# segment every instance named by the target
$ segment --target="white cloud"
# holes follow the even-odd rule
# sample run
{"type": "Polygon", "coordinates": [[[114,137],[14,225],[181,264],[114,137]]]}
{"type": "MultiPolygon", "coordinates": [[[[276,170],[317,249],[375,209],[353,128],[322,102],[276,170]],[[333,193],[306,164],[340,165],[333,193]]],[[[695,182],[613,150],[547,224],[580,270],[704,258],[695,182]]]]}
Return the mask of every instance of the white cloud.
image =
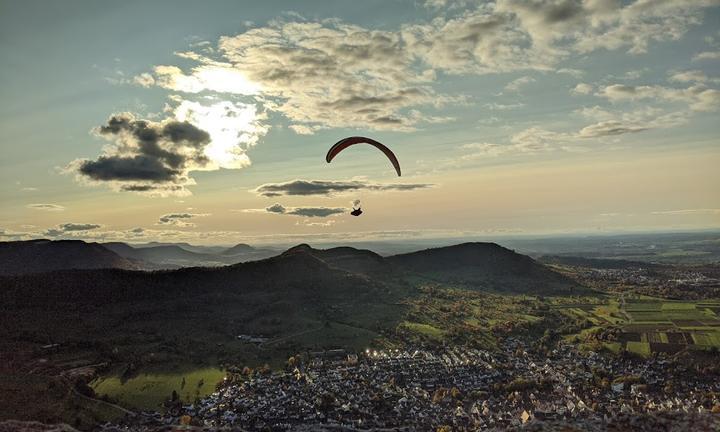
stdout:
{"type": "Polygon", "coordinates": [[[720,59],[720,51],[706,51],[697,54],[693,57],[692,61],[711,60],[716,60],[720,59]]]}
{"type": "Polygon", "coordinates": [[[552,150],[560,144],[568,142],[572,138],[569,134],[551,131],[536,127],[532,127],[511,135],[510,141],[513,146],[514,150],[524,153],[534,153],[552,150]]]}
{"type": "Polygon", "coordinates": [[[289,128],[299,135],[313,135],[318,129],[317,127],[313,127],[305,125],[299,125],[295,124],[297,125],[290,125],[289,128]]]}
{"type": "Polygon", "coordinates": [[[589,84],[585,83],[579,83],[570,91],[574,94],[582,95],[586,95],[590,94],[593,90],[593,86],[589,84]]]}
{"type": "Polygon", "coordinates": [[[648,99],[671,102],[679,102],[687,104],[689,108],[695,111],[716,111],[720,106],[720,91],[714,89],[708,88],[701,84],[695,84],[690,87],[682,89],[672,88],[660,86],[633,86],[618,84],[613,84],[605,87],[599,90],[596,95],[606,98],[612,102],[642,100],[648,99]]]}
{"type": "Polygon", "coordinates": [[[720,82],[720,79],[708,77],[703,71],[697,70],[689,70],[685,71],[675,72],[669,77],[669,81],[680,82],[708,83],[716,83],[720,82]]]}
{"type": "Polygon", "coordinates": [[[505,86],[505,90],[517,92],[523,87],[527,85],[536,81],[535,79],[529,76],[524,76],[519,78],[512,81],[505,86]]]}
{"type": "Polygon", "coordinates": [[[525,104],[523,103],[513,103],[509,104],[493,103],[487,103],[483,106],[485,107],[492,110],[498,110],[502,111],[515,109],[520,108],[525,106],[525,104]]]}
{"type": "Polygon", "coordinates": [[[133,83],[134,83],[143,87],[150,87],[156,84],[156,82],[153,76],[149,73],[145,72],[133,77],[133,83]]]}
{"type": "Polygon", "coordinates": [[[575,78],[581,78],[584,74],[585,73],[581,70],[569,68],[561,68],[556,71],[556,72],[562,74],[566,74],[571,76],[575,78]]]}
{"type": "Polygon", "coordinates": [[[720,209],[709,209],[686,209],[676,210],[656,211],[650,213],[656,215],[683,215],[706,214],[720,214],[720,209]]]}
{"type": "MultiPolygon", "coordinates": [[[[576,54],[602,49],[625,49],[632,53],[645,52],[650,43],[677,39],[702,20],[704,8],[717,4],[718,0],[698,0],[691,2],[676,0],[619,2],[615,0],[568,1],[564,0],[498,0],[494,3],[438,0],[427,0],[424,6],[444,12],[430,21],[403,25],[393,30],[374,30],[332,19],[312,23],[290,13],[283,17],[292,21],[275,20],[264,26],[221,38],[216,46],[203,46],[202,51],[177,54],[198,64],[186,71],[172,65],[155,66],[152,74],[139,74],[135,80],[141,85],[154,85],[186,93],[212,92],[251,96],[268,110],[279,112],[289,119],[296,134],[311,134],[319,128],[344,127],[383,130],[411,131],[427,123],[452,121],[449,117],[430,115],[426,110],[463,101],[461,96],[441,94],[432,85],[440,74],[476,74],[555,69],[559,62],[576,54]]],[[[508,90],[516,90],[533,79],[525,76],[508,85],[508,90]]],[[[557,72],[579,77],[583,71],[560,67],[557,72]]]]}
{"type": "MultiPolygon", "coordinates": [[[[150,76],[156,85],[172,90],[189,93],[198,93],[204,91],[210,91],[243,95],[250,95],[257,94],[260,89],[258,84],[250,80],[240,71],[227,64],[219,64],[215,63],[197,67],[193,69],[191,74],[185,75],[179,67],[162,65],[154,67],[154,77],[150,76]]],[[[150,82],[145,73],[135,77],[136,82],[150,82]]]]}

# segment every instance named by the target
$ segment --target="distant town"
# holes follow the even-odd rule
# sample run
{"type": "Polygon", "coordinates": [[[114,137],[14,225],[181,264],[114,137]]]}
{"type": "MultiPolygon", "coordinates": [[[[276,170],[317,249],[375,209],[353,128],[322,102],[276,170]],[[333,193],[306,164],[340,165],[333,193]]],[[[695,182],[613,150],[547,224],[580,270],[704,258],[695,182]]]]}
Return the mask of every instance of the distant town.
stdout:
{"type": "MultiPolygon", "coordinates": [[[[192,404],[169,401],[166,413],[142,412],[121,422],[102,425],[99,430],[106,432],[155,429],[167,425],[234,427],[252,431],[339,428],[343,430],[420,430],[457,431],[513,428],[532,422],[570,421],[578,428],[606,423],[612,418],[628,414],[679,412],[689,415],[683,421],[692,421],[694,414],[720,413],[720,367],[697,369],[675,358],[662,356],[646,360],[603,356],[593,352],[582,353],[569,344],[561,344],[547,356],[535,354],[528,343],[516,338],[508,338],[497,352],[457,347],[435,350],[409,346],[401,350],[369,350],[359,353],[348,353],[343,350],[315,352],[291,358],[283,372],[247,371],[229,374],[211,395],[192,404]]],[[[696,427],[720,428],[720,417],[699,418],[696,427]]]]}

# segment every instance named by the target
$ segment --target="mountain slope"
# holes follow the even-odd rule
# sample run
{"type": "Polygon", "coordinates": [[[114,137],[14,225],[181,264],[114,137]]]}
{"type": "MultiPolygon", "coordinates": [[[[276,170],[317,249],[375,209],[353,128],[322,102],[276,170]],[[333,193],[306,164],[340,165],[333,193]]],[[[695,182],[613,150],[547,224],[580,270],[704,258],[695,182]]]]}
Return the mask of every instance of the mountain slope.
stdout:
{"type": "Polygon", "coordinates": [[[476,288],[507,292],[524,292],[540,294],[566,293],[581,289],[575,282],[539,263],[526,255],[522,255],[493,243],[464,243],[458,245],[424,250],[411,253],[396,255],[387,258],[388,262],[406,271],[438,281],[464,284],[476,288]]]}
{"type": "Polygon", "coordinates": [[[58,271],[51,274],[31,274],[3,279],[6,290],[2,292],[4,302],[35,305],[37,301],[48,302],[86,303],[98,305],[129,301],[158,300],[210,295],[257,295],[274,297],[297,298],[305,296],[330,301],[360,300],[373,291],[388,291],[383,283],[365,278],[328,265],[322,260],[309,253],[291,252],[263,260],[215,268],[198,267],[150,272],[132,272],[117,270],[58,271]]]}
{"type": "Polygon", "coordinates": [[[62,240],[58,241],[44,240],[32,240],[28,241],[0,242],[0,274],[5,275],[34,273],[70,269],[94,269],[111,268],[132,270],[140,267],[136,264],[97,243],[88,243],[77,240],[62,240]]]}
{"type": "Polygon", "coordinates": [[[392,271],[392,266],[381,256],[369,250],[358,249],[350,247],[338,247],[327,249],[315,249],[306,244],[301,244],[290,249],[282,254],[288,254],[307,253],[323,261],[332,267],[355,273],[364,274],[378,279],[382,279],[392,271]]]}

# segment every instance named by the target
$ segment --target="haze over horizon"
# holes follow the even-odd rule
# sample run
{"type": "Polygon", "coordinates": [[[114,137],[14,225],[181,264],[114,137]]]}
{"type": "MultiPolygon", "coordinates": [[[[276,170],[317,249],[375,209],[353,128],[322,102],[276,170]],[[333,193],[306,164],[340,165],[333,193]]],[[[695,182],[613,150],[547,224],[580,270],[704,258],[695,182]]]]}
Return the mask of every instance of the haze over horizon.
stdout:
{"type": "Polygon", "coordinates": [[[0,73],[0,139],[3,155],[0,165],[0,238],[4,241],[35,238],[210,244],[413,239],[720,229],[720,152],[717,117],[720,106],[720,3],[714,0],[556,2],[542,9],[514,0],[491,2],[428,0],[424,1],[284,2],[262,5],[239,2],[139,2],[0,2],[0,50],[5,66],[0,73]],[[339,139],[353,135],[369,136],[385,143],[397,154],[404,172],[401,178],[377,149],[353,147],[327,165],[324,152],[339,139]],[[353,200],[360,199],[365,213],[357,219],[347,214],[353,200]]]}

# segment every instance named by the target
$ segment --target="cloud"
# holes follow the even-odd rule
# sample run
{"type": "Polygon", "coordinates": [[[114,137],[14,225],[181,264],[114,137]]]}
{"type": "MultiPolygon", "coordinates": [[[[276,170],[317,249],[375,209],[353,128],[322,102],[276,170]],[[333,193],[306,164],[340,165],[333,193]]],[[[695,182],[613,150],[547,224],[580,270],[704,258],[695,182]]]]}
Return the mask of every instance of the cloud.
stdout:
{"type": "MultiPolygon", "coordinates": [[[[215,46],[204,45],[193,50],[176,54],[194,64],[185,70],[175,65],[160,65],[134,79],[142,86],[152,85],[187,94],[218,93],[250,97],[267,110],[280,113],[290,120],[292,130],[299,134],[311,134],[319,128],[361,128],[371,130],[411,131],[427,123],[452,121],[449,117],[433,116],[428,111],[445,105],[465,102],[466,96],[444,94],[432,87],[439,74],[462,74],[467,75],[555,69],[565,59],[592,51],[624,49],[635,54],[645,52],[651,42],[676,40],[701,22],[705,8],[715,5],[717,0],[682,1],[678,0],[621,2],[612,0],[499,0],[492,2],[429,0],[424,4],[437,15],[432,20],[401,25],[393,29],[375,30],[333,19],[309,21],[297,15],[289,14],[262,27],[253,28],[238,34],[221,37],[215,46]]],[[[583,72],[560,67],[557,72],[578,76],[583,72]]],[[[509,90],[527,83],[530,77],[509,86],[509,90]]]]}
{"type": "Polygon", "coordinates": [[[290,125],[289,128],[299,135],[313,135],[316,131],[319,128],[303,125],[290,125]]]}
{"type": "Polygon", "coordinates": [[[143,87],[150,87],[156,84],[155,80],[151,74],[146,72],[147,73],[142,73],[132,78],[134,83],[143,87]]]}
{"type": "Polygon", "coordinates": [[[158,225],[172,225],[180,227],[192,227],[196,226],[195,224],[187,221],[187,220],[198,217],[203,217],[211,215],[209,214],[183,213],[170,213],[161,216],[158,221],[158,225]]]}
{"type": "Polygon", "coordinates": [[[360,180],[338,181],[310,180],[302,180],[299,179],[281,183],[269,183],[261,185],[251,191],[261,196],[270,197],[289,195],[298,195],[302,196],[317,195],[328,196],[360,190],[381,191],[404,191],[428,188],[434,186],[430,184],[396,183],[373,183],[360,180]]]}
{"type": "Polygon", "coordinates": [[[685,82],[706,83],[710,82],[712,83],[716,83],[720,82],[720,79],[716,78],[711,78],[706,75],[703,71],[697,70],[686,70],[688,71],[674,72],[669,78],[670,81],[679,82],[685,82]]]}
{"type": "Polygon", "coordinates": [[[54,212],[63,211],[65,210],[65,207],[60,205],[54,204],[39,203],[35,204],[28,204],[26,207],[30,209],[45,211],[50,211],[54,212]]]}
{"type": "Polygon", "coordinates": [[[245,150],[257,143],[258,139],[267,132],[267,128],[260,125],[255,106],[230,102],[220,102],[209,106],[194,102],[180,101],[174,112],[174,117],[158,122],[136,118],[132,113],[122,113],[111,116],[106,124],[95,129],[94,134],[110,142],[98,159],[74,159],[64,171],[75,174],[80,181],[91,184],[106,184],[116,191],[129,191],[161,196],[190,194],[187,187],[196,183],[188,173],[200,170],[215,170],[220,168],[237,169],[251,164],[245,150]]]}
{"type": "Polygon", "coordinates": [[[561,68],[557,70],[556,71],[556,72],[562,74],[566,74],[576,78],[581,78],[584,74],[585,73],[581,70],[569,68],[561,68]]]}
{"type": "Polygon", "coordinates": [[[547,130],[537,127],[530,127],[511,136],[510,141],[512,145],[511,149],[524,153],[536,153],[550,150],[556,147],[558,143],[565,143],[573,137],[569,134],[556,132],[547,130]]]}
{"type": "Polygon", "coordinates": [[[608,120],[584,127],[579,131],[578,136],[585,138],[589,138],[607,136],[620,135],[630,133],[642,132],[649,128],[646,126],[630,124],[616,120],[608,120]]]}
{"type": "Polygon", "coordinates": [[[210,134],[189,123],[170,120],[158,123],[147,120],[139,120],[129,113],[113,115],[106,124],[96,129],[94,133],[112,142],[96,160],[78,159],[72,162],[67,169],[74,172],[80,177],[95,183],[105,182],[113,185],[115,189],[146,192],[148,191],[170,193],[182,190],[193,181],[188,176],[189,169],[197,169],[209,164],[209,160],[203,151],[210,141],[210,134]]]}
{"type": "Polygon", "coordinates": [[[313,222],[309,220],[306,220],[302,221],[302,225],[312,227],[328,227],[332,226],[336,224],[336,221],[332,219],[329,220],[320,222],[313,222]]]}
{"type": "Polygon", "coordinates": [[[524,76],[519,78],[512,81],[505,86],[505,90],[517,92],[523,87],[527,85],[536,81],[535,79],[529,76],[524,76]]]}
{"type": "MultiPolygon", "coordinates": [[[[347,208],[317,207],[286,207],[278,203],[276,203],[264,209],[264,210],[269,213],[290,215],[294,216],[311,217],[318,217],[322,218],[335,215],[347,213],[347,208]]],[[[255,211],[257,209],[250,209],[251,211],[255,211]]]]}
{"type": "Polygon", "coordinates": [[[265,105],[283,114],[295,124],[305,126],[294,131],[307,134],[317,127],[359,127],[372,129],[411,130],[426,118],[408,115],[407,109],[421,105],[438,106],[460,99],[438,94],[425,84],[434,78],[433,71],[426,67],[417,70],[414,56],[407,48],[398,32],[369,30],[361,27],[329,20],[322,23],[273,21],[269,26],[250,30],[241,34],[220,38],[217,49],[224,59],[219,61],[194,53],[186,55],[201,64],[186,74],[176,66],[159,66],[154,68],[154,79],[157,86],[188,93],[210,91],[248,95],[259,93],[265,105]]]}
{"type": "Polygon", "coordinates": [[[67,223],[57,226],[64,231],[85,231],[99,228],[103,225],[96,224],[84,223],[67,223]]]}
{"type": "Polygon", "coordinates": [[[56,227],[47,229],[44,233],[44,235],[52,237],[56,237],[66,235],[64,234],[69,234],[73,235],[78,234],[83,235],[86,231],[95,230],[103,226],[99,224],[85,223],[64,223],[56,226],[56,227]]]}
{"type": "Polygon", "coordinates": [[[591,108],[584,108],[579,111],[585,117],[596,120],[597,122],[584,127],[573,136],[577,138],[596,138],[621,135],[641,132],[653,129],[665,129],[675,127],[686,123],[689,116],[686,112],[682,111],[666,113],[656,108],[649,107],[627,112],[613,113],[596,106],[591,108]]]}
{"type": "Polygon", "coordinates": [[[587,95],[593,92],[593,86],[589,84],[585,83],[579,83],[572,89],[571,93],[579,95],[587,95]]]}
{"type": "Polygon", "coordinates": [[[711,60],[716,60],[720,59],[720,51],[706,51],[697,54],[693,57],[692,61],[711,60]]]}
{"type": "Polygon", "coordinates": [[[25,191],[29,192],[38,191],[39,189],[35,187],[25,187],[21,188],[21,191],[25,191]]]}
{"type": "Polygon", "coordinates": [[[651,212],[651,214],[656,215],[682,215],[705,214],[720,214],[720,209],[683,209],[679,210],[675,210],[659,211],[651,212]]]}
{"type": "MultiPolygon", "coordinates": [[[[155,66],[154,71],[154,77],[148,73],[141,74],[135,77],[135,82],[150,83],[167,89],[189,93],[198,93],[204,91],[210,91],[243,95],[249,95],[256,94],[259,90],[258,84],[252,82],[240,71],[227,64],[214,62],[194,68],[191,74],[187,75],[183,73],[181,69],[175,66],[155,66]]],[[[193,59],[202,60],[200,56],[184,55],[193,59]]]]}
{"type": "Polygon", "coordinates": [[[501,103],[486,103],[484,106],[489,109],[494,110],[499,110],[503,111],[506,110],[510,110],[520,108],[525,106],[525,104],[523,103],[499,104],[501,103]]]}
{"type": "Polygon", "coordinates": [[[715,89],[708,88],[701,84],[696,84],[687,88],[681,89],[659,86],[634,86],[619,84],[613,84],[600,89],[595,95],[606,98],[612,102],[643,100],[647,99],[670,102],[678,102],[687,104],[691,110],[708,112],[720,109],[720,91],[715,89]]]}

